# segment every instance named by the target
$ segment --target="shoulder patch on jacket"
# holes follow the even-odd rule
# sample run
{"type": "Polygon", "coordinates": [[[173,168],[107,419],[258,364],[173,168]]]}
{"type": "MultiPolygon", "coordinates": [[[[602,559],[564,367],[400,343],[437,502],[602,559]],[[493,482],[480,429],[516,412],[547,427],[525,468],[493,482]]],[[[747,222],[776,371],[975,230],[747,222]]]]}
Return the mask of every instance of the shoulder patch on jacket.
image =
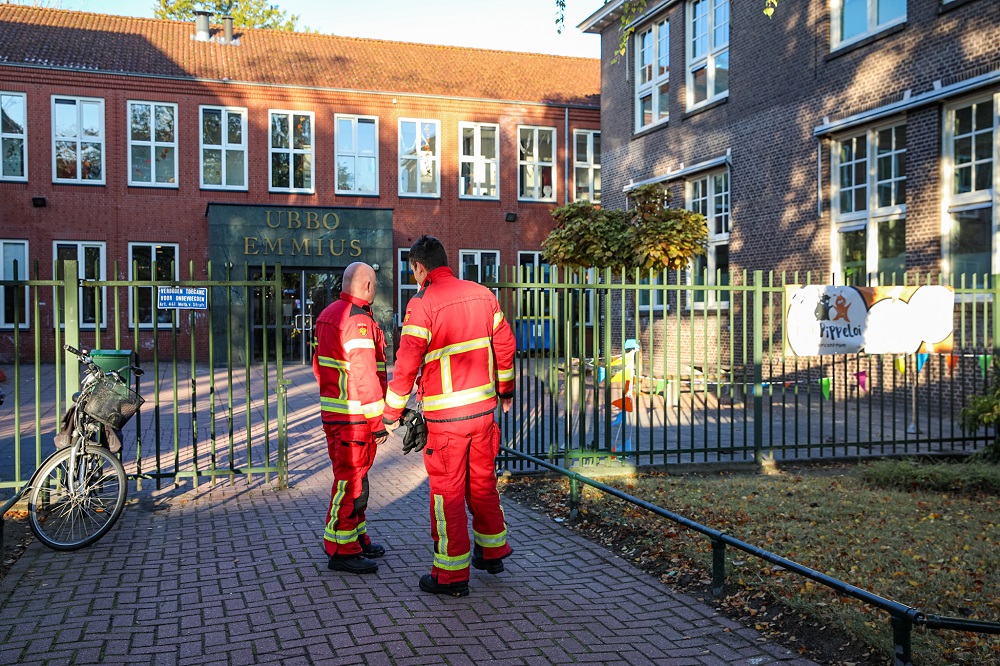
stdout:
{"type": "Polygon", "coordinates": [[[369,329],[367,323],[358,323],[357,326],[358,333],[363,337],[367,337],[368,331],[369,329]]]}

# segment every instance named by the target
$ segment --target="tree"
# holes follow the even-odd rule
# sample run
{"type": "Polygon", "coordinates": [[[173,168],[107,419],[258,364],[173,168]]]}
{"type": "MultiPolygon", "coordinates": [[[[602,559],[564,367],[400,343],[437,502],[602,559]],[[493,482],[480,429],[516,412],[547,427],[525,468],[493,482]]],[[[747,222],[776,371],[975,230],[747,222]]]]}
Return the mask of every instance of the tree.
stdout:
{"type": "Polygon", "coordinates": [[[708,234],[705,218],[699,214],[669,206],[665,189],[660,184],[647,184],[634,189],[629,196],[633,206],[627,211],[601,209],[586,201],[568,204],[552,211],[558,225],[542,244],[544,261],[554,265],[570,267],[622,268],[651,270],[686,268],[693,257],[705,254],[708,234]]]}
{"type": "Polygon", "coordinates": [[[970,397],[968,405],[960,411],[960,423],[965,432],[974,432],[981,428],[994,427],[994,441],[975,456],[982,460],[991,463],[1000,463],[1000,357],[993,356],[993,377],[990,385],[982,395],[974,395],[970,397]]]}
{"type": "Polygon", "coordinates": [[[266,0],[206,0],[202,2],[194,0],[154,0],[154,14],[155,18],[188,21],[193,20],[195,9],[203,8],[218,17],[231,16],[234,20],[234,25],[239,26],[289,31],[295,31],[300,17],[296,15],[290,16],[276,5],[269,4],[266,0]]]}

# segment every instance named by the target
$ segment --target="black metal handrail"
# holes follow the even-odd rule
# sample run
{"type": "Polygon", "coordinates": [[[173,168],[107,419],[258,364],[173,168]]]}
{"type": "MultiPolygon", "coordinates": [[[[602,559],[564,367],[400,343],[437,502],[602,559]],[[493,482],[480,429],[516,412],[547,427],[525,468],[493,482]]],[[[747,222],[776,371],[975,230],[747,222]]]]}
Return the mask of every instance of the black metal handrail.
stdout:
{"type": "Polygon", "coordinates": [[[725,582],[725,547],[728,545],[828,587],[844,595],[852,597],[884,611],[890,615],[894,645],[894,666],[912,666],[911,632],[914,625],[922,625],[930,629],[942,629],[992,634],[1000,634],[1000,623],[973,620],[929,614],[896,601],[885,598],[738,539],[578,473],[502,445],[500,450],[540,467],[570,477],[570,516],[572,520],[578,516],[579,494],[579,482],[631,503],[709,537],[712,543],[712,592],[716,597],[722,594],[725,582]]]}

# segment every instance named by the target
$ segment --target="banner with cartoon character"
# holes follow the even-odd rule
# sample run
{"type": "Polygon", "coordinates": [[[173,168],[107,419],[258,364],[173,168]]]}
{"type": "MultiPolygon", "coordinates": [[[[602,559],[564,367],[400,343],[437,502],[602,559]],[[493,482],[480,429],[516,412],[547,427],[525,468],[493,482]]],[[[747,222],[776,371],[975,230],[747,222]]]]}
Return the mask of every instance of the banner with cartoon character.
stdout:
{"type": "Polygon", "coordinates": [[[914,287],[855,287],[822,285],[800,286],[793,285],[785,287],[785,353],[800,356],[864,353],[873,354],[946,353],[952,350],[953,332],[954,291],[949,287],[933,285],[914,287]]]}

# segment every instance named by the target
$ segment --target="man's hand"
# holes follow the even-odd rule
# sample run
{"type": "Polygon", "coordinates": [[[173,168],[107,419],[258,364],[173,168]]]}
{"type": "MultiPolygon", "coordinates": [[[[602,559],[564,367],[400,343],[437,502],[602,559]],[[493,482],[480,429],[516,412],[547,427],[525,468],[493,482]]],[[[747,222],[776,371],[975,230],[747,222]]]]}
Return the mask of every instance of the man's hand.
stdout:
{"type": "Polygon", "coordinates": [[[384,435],[380,435],[375,438],[374,443],[378,446],[382,444],[387,440],[388,436],[388,434],[382,434],[384,435]]]}
{"type": "Polygon", "coordinates": [[[389,436],[394,436],[394,431],[401,426],[402,419],[399,419],[392,423],[388,423],[383,419],[383,424],[389,436]]]}
{"type": "Polygon", "coordinates": [[[502,411],[505,413],[509,412],[513,402],[513,397],[509,397],[505,398],[500,398],[500,403],[502,411]]]}

